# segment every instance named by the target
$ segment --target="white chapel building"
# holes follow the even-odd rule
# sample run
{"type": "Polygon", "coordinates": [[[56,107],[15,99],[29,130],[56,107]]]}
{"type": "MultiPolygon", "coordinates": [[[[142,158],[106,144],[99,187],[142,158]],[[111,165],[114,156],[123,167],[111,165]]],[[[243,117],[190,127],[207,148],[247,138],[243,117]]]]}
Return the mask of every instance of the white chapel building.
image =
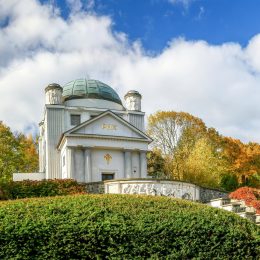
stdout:
{"type": "Polygon", "coordinates": [[[13,173],[13,181],[52,179],[74,179],[79,182],[86,183],[86,190],[91,193],[135,194],[167,196],[205,202],[211,199],[227,196],[223,192],[202,188],[194,184],[180,181],[162,180],[147,178],[147,164],[146,155],[151,138],[145,134],[144,123],[145,113],[141,111],[141,101],[142,97],[139,92],[132,90],[128,91],[124,97],[124,105],[116,92],[109,86],[97,80],[83,79],[78,79],[68,83],[62,87],[56,83],[50,84],[45,88],[45,102],[43,119],[40,123],[39,150],[39,156],[40,168],[38,173],[13,173]]]}
{"type": "Polygon", "coordinates": [[[94,182],[112,179],[147,178],[147,167],[146,154],[148,150],[148,144],[152,141],[144,132],[144,119],[145,113],[141,111],[141,96],[139,92],[131,90],[124,97],[124,105],[116,92],[109,86],[97,80],[83,79],[78,79],[68,83],[63,87],[54,83],[48,85],[45,89],[45,104],[43,120],[40,123],[39,151],[40,171],[44,176],[45,179],[62,179],[71,178],[81,182],[94,182]]]}

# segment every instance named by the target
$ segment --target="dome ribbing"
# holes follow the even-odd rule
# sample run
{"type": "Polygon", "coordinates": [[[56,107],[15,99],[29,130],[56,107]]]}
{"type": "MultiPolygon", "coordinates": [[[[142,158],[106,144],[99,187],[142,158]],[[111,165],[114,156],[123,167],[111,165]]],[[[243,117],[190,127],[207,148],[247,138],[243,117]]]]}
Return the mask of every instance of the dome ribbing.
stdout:
{"type": "Polygon", "coordinates": [[[69,82],[63,86],[63,91],[62,95],[64,100],[87,98],[102,99],[118,103],[118,104],[122,105],[121,99],[120,98],[113,88],[97,80],[89,79],[77,79],[70,82],[69,82]]]}

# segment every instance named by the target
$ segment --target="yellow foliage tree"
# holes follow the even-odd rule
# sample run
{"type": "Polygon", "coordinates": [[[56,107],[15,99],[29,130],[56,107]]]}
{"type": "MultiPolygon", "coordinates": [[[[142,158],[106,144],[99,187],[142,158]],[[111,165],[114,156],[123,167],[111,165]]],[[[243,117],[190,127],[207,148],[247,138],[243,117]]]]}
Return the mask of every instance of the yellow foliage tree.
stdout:
{"type": "Polygon", "coordinates": [[[219,151],[216,151],[212,145],[210,144],[210,140],[205,137],[199,139],[195,144],[191,152],[187,158],[184,163],[185,168],[184,173],[184,179],[190,182],[199,184],[203,186],[217,188],[221,180],[221,176],[228,171],[228,166],[226,162],[222,157],[219,151]]]}
{"type": "Polygon", "coordinates": [[[154,114],[148,117],[148,127],[147,132],[153,139],[153,146],[161,150],[163,155],[169,155],[173,154],[179,142],[183,137],[185,133],[185,138],[190,138],[190,140],[194,140],[196,136],[200,136],[201,134],[206,132],[206,126],[202,120],[189,114],[184,112],[166,111],[159,111],[154,114]]]}
{"type": "Polygon", "coordinates": [[[27,137],[20,133],[14,135],[9,127],[0,122],[0,181],[8,181],[12,179],[12,174],[15,172],[33,172],[38,170],[38,160],[37,143],[33,140],[32,136],[27,137]]]}
{"type": "Polygon", "coordinates": [[[248,179],[250,179],[254,175],[260,177],[260,146],[258,143],[254,143],[250,142],[247,144],[242,143],[240,140],[229,137],[223,137],[223,156],[227,159],[229,163],[229,167],[230,171],[236,174],[241,184],[246,183],[248,179]]]}
{"type": "Polygon", "coordinates": [[[170,111],[160,111],[150,116],[148,120],[148,134],[154,139],[153,146],[161,150],[164,160],[164,165],[165,175],[169,176],[173,179],[194,182],[205,186],[218,187],[222,175],[228,171],[226,159],[222,155],[223,145],[223,141],[221,137],[214,128],[207,128],[202,120],[187,113],[170,111]]]}

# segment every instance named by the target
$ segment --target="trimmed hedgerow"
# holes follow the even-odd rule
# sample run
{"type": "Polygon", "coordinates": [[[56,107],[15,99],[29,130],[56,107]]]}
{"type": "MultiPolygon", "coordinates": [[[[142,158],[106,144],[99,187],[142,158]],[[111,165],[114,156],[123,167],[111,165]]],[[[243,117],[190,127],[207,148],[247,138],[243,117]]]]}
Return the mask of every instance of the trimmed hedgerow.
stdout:
{"type": "Polygon", "coordinates": [[[162,197],[123,195],[76,195],[72,196],[42,198],[0,202],[0,259],[148,259],[232,259],[256,259],[259,254],[259,230],[256,225],[231,213],[193,202],[162,197]]]}
{"type": "Polygon", "coordinates": [[[86,193],[84,185],[79,184],[75,180],[69,179],[64,180],[56,179],[57,180],[52,180],[32,181],[28,180],[16,182],[12,181],[4,183],[0,183],[0,200],[37,197],[55,196],[60,195],[70,195],[80,193],[86,193]]]}

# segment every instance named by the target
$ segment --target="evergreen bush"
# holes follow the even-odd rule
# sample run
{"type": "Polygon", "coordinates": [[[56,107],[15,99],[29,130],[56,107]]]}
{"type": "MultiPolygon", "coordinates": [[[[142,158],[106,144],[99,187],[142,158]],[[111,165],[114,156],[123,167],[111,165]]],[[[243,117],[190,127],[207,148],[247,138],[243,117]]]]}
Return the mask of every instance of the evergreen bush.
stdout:
{"type": "Polygon", "coordinates": [[[0,203],[0,259],[146,259],[256,259],[259,255],[259,229],[255,224],[232,213],[197,203],[164,197],[125,195],[73,195],[71,196],[42,198],[11,201],[4,201],[0,203]]]}
{"type": "Polygon", "coordinates": [[[63,179],[65,180],[55,179],[57,180],[52,180],[32,181],[28,180],[16,182],[12,181],[0,183],[0,200],[37,197],[55,196],[60,195],[66,195],[80,193],[85,193],[85,187],[74,180],[70,179],[63,179]]]}

